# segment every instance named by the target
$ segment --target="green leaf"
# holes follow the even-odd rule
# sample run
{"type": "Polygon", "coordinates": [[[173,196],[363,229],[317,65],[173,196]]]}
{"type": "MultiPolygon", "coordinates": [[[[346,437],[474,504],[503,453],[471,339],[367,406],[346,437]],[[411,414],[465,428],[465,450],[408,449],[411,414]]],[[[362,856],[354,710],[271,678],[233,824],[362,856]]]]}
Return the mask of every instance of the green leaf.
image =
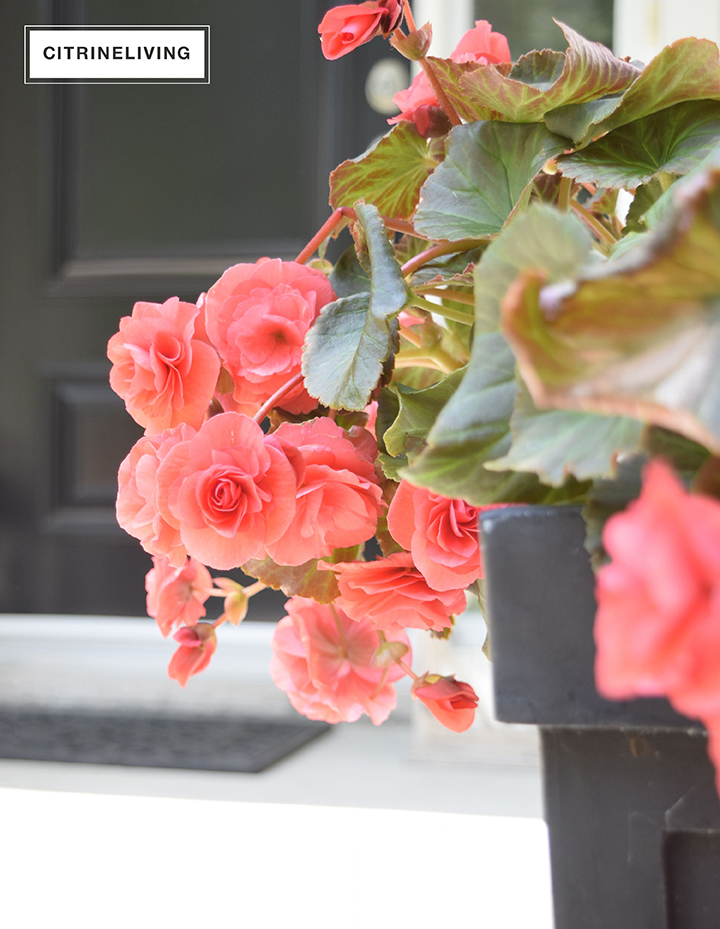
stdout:
{"type": "Polygon", "coordinates": [[[350,246],[339,258],[328,278],[333,289],[338,298],[346,297],[362,293],[368,293],[370,289],[370,279],[358,260],[354,246],[350,246]]]}
{"type": "Polygon", "coordinates": [[[704,100],[678,104],[618,128],[579,152],[559,159],[559,166],[562,173],[580,182],[586,182],[608,187],[635,187],[648,181],[661,171],[682,175],[696,167],[717,144],[720,133],[720,102],[704,100]]]}
{"type": "Polygon", "coordinates": [[[416,230],[430,238],[454,240],[491,235],[499,232],[532,181],[547,160],[561,153],[566,148],[566,142],[548,132],[542,124],[522,125],[494,122],[481,122],[455,127],[449,135],[446,158],[424,185],[421,192],[421,201],[415,216],[416,230]]]}
{"type": "Polygon", "coordinates": [[[580,480],[609,476],[614,472],[618,454],[638,451],[643,431],[643,424],[625,417],[601,416],[575,411],[537,409],[525,385],[521,382],[510,423],[512,435],[512,445],[507,455],[488,463],[487,467],[492,470],[515,470],[536,472],[544,483],[560,487],[570,473],[580,480]]]}
{"type": "Polygon", "coordinates": [[[413,483],[449,497],[463,498],[475,506],[498,502],[558,502],[579,497],[585,488],[571,480],[560,490],[543,487],[535,474],[489,471],[485,466],[488,462],[505,454],[510,446],[510,430],[509,423],[516,391],[514,357],[504,338],[496,332],[476,336],[471,363],[465,376],[450,402],[444,407],[428,437],[428,447],[401,475],[413,483]]]}
{"type": "Polygon", "coordinates": [[[330,174],[330,203],[334,208],[352,206],[358,199],[364,199],[377,207],[381,214],[398,219],[410,219],[419,199],[420,188],[438,164],[430,153],[427,140],[420,135],[412,122],[405,121],[397,125],[368,152],[356,159],[345,161],[330,174]]]}
{"type": "Polygon", "coordinates": [[[576,274],[579,268],[590,259],[592,238],[582,222],[572,213],[562,213],[545,204],[532,204],[525,214],[517,216],[487,248],[475,270],[476,332],[493,332],[499,329],[500,304],[510,286],[524,268],[544,268],[552,279],[562,279],[576,274]]]}
{"type": "Polygon", "coordinates": [[[393,423],[384,433],[383,439],[387,452],[394,457],[401,455],[410,456],[423,445],[440,411],[453,395],[464,375],[466,369],[459,369],[441,380],[436,384],[423,390],[413,390],[400,384],[393,384],[388,388],[396,394],[399,402],[397,415],[393,423]]]}
{"type": "Polygon", "coordinates": [[[713,170],[676,194],[676,207],[632,249],[577,281],[547,286],[543,274],[526,272],[503,304],[503,328],[515,349],[523,375],[538,406],[586,410],[630,416],[671,429],[715,450],[720,450],[720,170],[713,170]]]}
{"type": "Polygon", "coordinates": [[[443,89],[448,92],[454,104],[456,96],[462,98],[462,116],[468,120],[492,119],[518,123],[540,122],[548,112],[569,104],[578,104],[622,91],[638,78],[640,70],[632,64],[617,58],[604,46],[588,41],[569,27],[558,22],[570,47],[565,54],[546,50],[533,52],[519,59],[511,70],[501,66],[480,66],[462,71],[445,66],[438,69],[443,89]]]}
{"type": "Polygon", "coordinates": [[[308,393],[330,409],[362,410],[366,406],[382,375],[384,362],[390,357],[397,328],[395,319],[407,300],[407,288],[377,208],[359,201],[355,205],[359,230],[365,241],[372,271],[370,292],[341,298],[325,306],[307,334],[303,353],[302,368],[308,393]]]}
{"type": "MultiPolygon", "coordinates": [[[[646,230],[645,214],[654,205],[664,192],[663,185],[656,176],[649,182],[638,187],[626,218],[626,224],[624,232],[625,236],[631,232],[642,232],[646,230]]],[[[611,254],[615,255],[615,246],[611,254]]]]}
{"type": "Polygon", "coordinates": [[[616,513],[621,512],[640,495],[642,484],[642,468],[648,459],[642,455],[635,455],[619,464],[616,475],[611,479],[606,479],[595,482],[588,494],[588,498],[582,513],[586,526],[585,548],[590,555],[593,566],[596,570],[609,560],[602,542],[602,536],[607,520],[616,513]]]}
{"type": "Polygon", "coordinates": [[[676,41],[662,50],[648,65],[622,96],[582,104],[574,103],[546,116],[546,122],[550,130],[571,139],[578,145],[613,129],[680,103],[693,100],[720,100],[720,67],[717,44],[705,39],[687,38],[676,41]]]}
{"type": "MultiPolygon", "coordinates": [[[[256,578],[275,590],[281,590],[288,596],[300,596],[313,599],[321,603],[330,603],[338,596],[339,590],[333,571],[317,570],[318,559],[314,559],[298,566],[281,566],[267,556],[264,560],[254,559],[247,562],[241,567],[245,574],[256,578]]],[[[346,549],[336,549],[330,557],[321,560],[333,563],[353,561],[361,557],[363,546],[357,546],[346,549]]]]}

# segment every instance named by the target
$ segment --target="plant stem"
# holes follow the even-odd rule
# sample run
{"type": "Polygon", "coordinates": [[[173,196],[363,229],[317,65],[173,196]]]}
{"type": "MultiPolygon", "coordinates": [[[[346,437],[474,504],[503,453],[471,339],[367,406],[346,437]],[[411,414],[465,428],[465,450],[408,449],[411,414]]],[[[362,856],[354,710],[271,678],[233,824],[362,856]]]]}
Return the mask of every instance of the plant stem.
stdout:
{"type": "Polygon", "coordinates": [[[572,190],[573,178],[562,176],[559,187],[557,202],[558,209],[564,212],[569,208],[570,201],[572,190]]]}
{"type": "Polygon", "coordinates": [[[397,663],[399,667],[403,670],[405,674],[411,677],[415,681],[419,679],[419,678],[412,669],[406,665],[404,661],[400,660],[397,663]]]}
{"type": "MultiPolygon", "coordinates": [[[[301,264],[306,263],[326,238],[330,237],[345,221],[357,222],[357,215],[354,209],[347,207],[338,207],[331,215],[298,255],[295,261],[301,264]]],[[[386,227],[391,230],[422,239],[426,237],[416,232],[411,222],[390,217],[381,217],[386,227]]]]}
{"type": "Polygon", "coordinates": [[[298,385],[302,382],[303,378],[302,372],[298,372],[264,403],[253,418],[256,423],[260,424],[266,416],[278,403],[282,399],[298,385]]]}
{"type": "Polygon", "coordinates": [[[421,337],[407,327],[400,325],[399,330],[400,335],[416,347],[422,347],[422,342],[421,337]]]}
{"type": "Polygon", "coordinates": [[[404,14],[408,29],[411,32],[416,32],[417,30],[412,11],[410,5],[409,0],[403,0],[404,14]]]}
{"type": "Polygon", "coordinates": [[[475,299],[473,295],[448,289],[439,289],[435,288],[427,289],[417,288],[422,291],[423,295],[430,296],[435,296],[475,307],[475,299]]]}
{"type": "Polygon", "coordinates": [[[413,273],[426,264],[438,257],[470,251],[487,242],[487,238],[463,239],[455,242],[441,242],[410,258],[402,267],[402,273],[406,277],[413,273]]]}
{"type": "Polygon", "coordinates": [[[428,301],[415,294],[411,298],[410,303],[414,306],[436,314],[442,317],[471,326],[474,324],[474,316],[470,314],[428,301]]]}
{"type": "Polygon", "coordinates": [[[592,233],[599,239],[601,243],[609,248],[613,247],[617,241],[609,230],[587,210],[575,201],[571,200],[569,204],[570,208],[574,211],[592,233]]]}
{"type": "Polygon", "coordinates": [[[453,126],[457,126],[462,125],[462,121],[458,115],[444,91],[437,77],[431,64],[425,56],[419,62],[429,81],[441,107],[444,111],[453,126]]]}
{"type": "Polygon", "coordinates": [[[422,366],[428,366],[428,362],[434,367],[446,373],[451,373],[463,366],[458,362],[447,352],[438,345],[431,347],[421,347],[413,349],[404,349],[396,355],[395,362],[399,367],[422,366]]]}

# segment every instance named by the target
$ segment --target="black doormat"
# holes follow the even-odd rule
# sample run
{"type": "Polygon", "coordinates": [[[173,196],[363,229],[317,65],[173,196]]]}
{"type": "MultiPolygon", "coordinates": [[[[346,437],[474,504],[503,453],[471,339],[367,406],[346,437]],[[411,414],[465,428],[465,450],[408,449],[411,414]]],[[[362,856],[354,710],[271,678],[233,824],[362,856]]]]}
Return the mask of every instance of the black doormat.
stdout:
{"type": "Polygon", "coordinates": [[[48,712],[10,711],[0,711],[0,758],[13,759],[252,773],[261,772],[329,729],[329,724],[301,719],[295,721],[243,718],[210,717],[174,718],[48,712]]]}

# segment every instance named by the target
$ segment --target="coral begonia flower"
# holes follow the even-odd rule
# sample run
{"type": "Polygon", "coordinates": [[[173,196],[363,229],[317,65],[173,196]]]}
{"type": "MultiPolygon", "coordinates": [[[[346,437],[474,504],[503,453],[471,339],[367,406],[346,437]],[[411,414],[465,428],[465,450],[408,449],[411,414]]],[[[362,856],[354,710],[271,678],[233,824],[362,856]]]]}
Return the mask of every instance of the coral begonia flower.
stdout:
{"type": "Polygon", "coordinates": [[[355,427],[352,436],[330,419],[323,417],[299,424],[284,423],[272,434],[290,456],[294,449],[302,457],[302,477],[298,480],[296,513],[289,527],[279,540],[267,546],[268,554],[280,565],[299,565],[309,560],[328,556],[336,548],[347,548],[364,542],[374,535],[378,518],[385,507],[374,466],[378,450],[373,436],[366,430],[355,427]]]}
{"type": "MultiPolygon", "coordinates": [[[[396,693],[392,683],[405,674],[395,663],[383,669],[373,665],[372,658],[379,644],[379,638],[373,624],[366,620],[359,622],[352,620],[337,606],[321,604],[309,599],[296,596],[286,602],[287,615],[277,624],[272,641],[273,656],[270,668],[274,683],[286,693],[296,710],[309,718],[334,723],[342,721],[353,722],[366,713],[376,725],[382,724],[396,704],[396,693]]],[[[409,649],[409,641],[401,632],[397,639],[409,649]]]]}
{"type": "Polygon", "coordinates": [[[183,423],[199,428],[211,401],[220,370],[220,363],[216,350],[195,336],[195,322],[200,313],[199,306],[182,302],[175,296],[162,304],[139,302],[134,305],[132,316],[120,319],[120,331],[109,339],[107,354],[113,365],[110,374],[110,386],[125,401],[128,413],[152,435],[183,423]]]}
{"type": "MultiPolygon", "coordinates": [[[[490,23],[480,19],[461,39],[449,58],[457,63],[476,62],[481,65],[496,64],[512,61],[506,36],[493,32],[490,23]]],[[[414,122],[421,134],[425,135],[435,119],[432,110],[439,107],[439,102],[424,71],[417,74],[408,88],[395,94],[393,100],[401,111],[400,115],[388,120],[391,125],[405,120],[414,122]]]]}
{"type": "Polygon", "coordinates": [[[596,588],[598,607],[595,624],[597,651],[595,671],[598,690],[609,698],[624,699],[636,696],[667,695],[679,711],[691,716],[720,715],[720,501],[687,492],[670,467],[657,459],[644,468],[642,495],[623,512],[610,517],[603,532],[603,543],[613,562],[599,570],[596,588]]]}
{"type": "Polygon", "coordinates": [[[157,469],[158,505],[161,513],[178,526],[182,542],[190,555],[207,565],[222,570],[233,568],[258,555],[264,556],[265,545],[277,541],[287,529],[295,513],[296,473],[278,442],[264,435],[260,427],[248,417],[235,413],[223,413],[210,418],[191,439],[173,447],[157,469]]]}
{"type": "Polygon", "coordinates": [[[402,552],[375,561],[340,563],[329,566],[336,574],[340,591],[336,603],[352,618],[358,621],[369,619],[380,629],[392,634],[398,627],[429,629],[440,631],[452,625],[452,617],[464,611],[466,604],[464,589],[436,591],[429,587],[424,577],[414,564],[411,553],[402,552]]]}
{"type": "Polygon", "coordinates": [[[217,645],[216,633],[213,625],[209,623],[199,623],[191,628],[183,625],[173,636],[181,645],[174,653],[168,667],[168,676],[177,681],[184,688],[187,684],[189,677],[203,671],[209,664],[217,645]]]}
{"type": "Polygon", "coordinates": [[[467,683],[456,681],[454,676],[443,677],[439,675],[426,674],[414,681],[411,690],[412,695],[421,701],[442,725],[455,732],[466,731],[473,723],[478,702],[478,698],[473,688],[467,683]]]}
{"type": "Polygon", "coordinates": [[[157,471],[160,463],[175,446],[192,438],[197,432],[189,425],[181,425],[157,435],[141,437],[120,465],[118,476],[118,492],[116,504],[116,514],[119,525],[130,535],[139,539],[144,550],[155,556],[167,556],[171,565],[181,568],[185,563],[187,553],[180,536],[179,525],[171,516],[161,514],[158,499],[157,471]]]}
{"type": "Polygon", "coordinates": [[[383,4],[372,0],[364,3],[343,5],[333,8],[326,13],[318,28],[321,38],[323,55],[330,60],[334,60],[347,54],[359,46],[368,42],[381,32],[385,36],[396,27],[402,15],[400,0],[384,0],[383,4]]]}
{"type": "Polygon", "coordinates": [[[146,576],[147,606],[147,614],[154,618],[163,635],[167,637],[175,625],[195,626],[200,618],[206,615],[206,610],[203,605],[210,595],[213,585],[212,579],[206,567],[194,559],[190,559],[180,567],[173,567],[167,558],[153,558],[153,567],[146,576]]]}
{"type": "Polygon", "coordinates": [[[388,529],[395,540],[412,554],[414,563],[434,590],[446,590],[464,588],[482,576],[478,529],[478,515],[484,508],[474,507],[460,499],[451,499],[434,493],[424,488],[418,488],[403,479],[392,501],[388,513],[388,529]]]}
{"type": "MultiPolygon", "coordinates": [[[[253,264],[242,263],[229,268],[207,293],[204,305],[207,332],[233,382],[233,398],[237,411],[252,415],[285,384],[301,371],[301,357],[306,334],[323,307],[336,298],[325,274],[297,263],[265,258],[253,264]]],[[[311,412],[318,405],[300,382],[296,388],[282,398],[280,407],[295,414],[311,412]]]]}

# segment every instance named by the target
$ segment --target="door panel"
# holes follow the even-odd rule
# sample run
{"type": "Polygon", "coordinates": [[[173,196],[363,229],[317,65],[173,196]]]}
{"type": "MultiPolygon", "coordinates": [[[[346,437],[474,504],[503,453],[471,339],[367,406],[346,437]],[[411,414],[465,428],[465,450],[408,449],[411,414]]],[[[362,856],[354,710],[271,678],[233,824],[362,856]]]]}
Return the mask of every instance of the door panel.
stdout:
{"type": "Polygon", "coordinates": [[[370,66],[389,51],[379,40],[338,62],[323,61],[316,28],[331,0],[166,0],[63,0],[54,3],[7,4],[0,44],[2,146],[0,150],[0,392],[0,611],[134,615],[144,613],[144,575],[151,562],[137,542],[120,531],[113,515],[117,467],[140,432],[107,385],[106,343],[136,299],[163,301],[172,294],[193,302],[230,264],[269,255],[291,259],[327,217],[327,173],[345,157],[355,156],[387,128],[385,118],[366,105],[363,86],[370,66]],[[208,85],[22,85],[22,26],[31,24],[209,24],[212,83],[208,85]]]}

